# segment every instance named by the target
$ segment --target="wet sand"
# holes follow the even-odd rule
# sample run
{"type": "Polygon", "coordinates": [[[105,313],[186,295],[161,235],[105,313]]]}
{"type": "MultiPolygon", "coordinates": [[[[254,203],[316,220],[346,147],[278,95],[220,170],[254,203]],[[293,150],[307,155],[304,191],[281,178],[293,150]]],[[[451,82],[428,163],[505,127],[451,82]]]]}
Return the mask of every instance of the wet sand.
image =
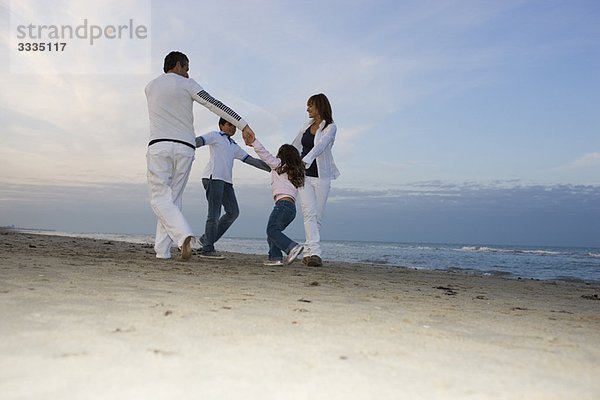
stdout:
{"type": "Polygon", "coordinates": [[[287,267],[263,267],[261,256],[226,253],[226,260],[205,261],[195,256],[188,262],[155,259],[151,246],[111,241],[17,233],[3,230],[0,239],[0,399],[576,399],[600,398],[600,285],[580,282],[520,280],[455,272],[431,271],[331,262],[320,268],[305,267],[299,261],[287,267]]]}

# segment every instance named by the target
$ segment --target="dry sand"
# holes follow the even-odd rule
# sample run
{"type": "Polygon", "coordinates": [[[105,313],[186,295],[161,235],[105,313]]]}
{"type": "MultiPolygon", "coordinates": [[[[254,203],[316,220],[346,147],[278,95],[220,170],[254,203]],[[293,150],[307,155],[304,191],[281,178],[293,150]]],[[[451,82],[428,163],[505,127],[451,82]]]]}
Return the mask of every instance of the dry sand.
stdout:
{"type": "Polygon", "coordinates": [[[38,235],[0,231],[0,399],[600,399],[600,285],[580,282],[517,280],[452,272],[426,271],[343,263],[328,263],[322,268],[305,267],[298,262],[286,267],[263,267],[263,257],[228,253],[223,261],[205,261],[194,256],[190,262],[155,259],[150,246],[109,241],[38,235]]]}

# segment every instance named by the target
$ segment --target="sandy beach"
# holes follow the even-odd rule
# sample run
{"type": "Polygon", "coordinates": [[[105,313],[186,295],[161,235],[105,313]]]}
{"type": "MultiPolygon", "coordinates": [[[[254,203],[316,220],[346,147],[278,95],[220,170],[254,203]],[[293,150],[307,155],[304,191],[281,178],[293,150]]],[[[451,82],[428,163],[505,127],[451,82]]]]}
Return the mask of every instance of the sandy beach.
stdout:
{"type": "Polygon", "coordinates": [[[502,277],[329,262],[323,268],[304,267],[299,261],[287,267],[263,267],[263,256],[227,253],[224,261],[205,261],[195,256],[188,262],[155,259],[151,246],[111,241],[17,233],[0,230],[0,399],[596,399],[600,397],[600,285],[581,282],[519,280],[502,277]]]}

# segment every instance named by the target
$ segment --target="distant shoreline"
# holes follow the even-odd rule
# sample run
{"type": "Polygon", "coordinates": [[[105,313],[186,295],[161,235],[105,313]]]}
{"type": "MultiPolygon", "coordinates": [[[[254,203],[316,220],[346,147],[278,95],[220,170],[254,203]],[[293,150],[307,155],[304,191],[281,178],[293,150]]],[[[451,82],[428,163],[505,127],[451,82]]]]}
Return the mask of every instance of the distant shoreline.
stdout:
{"type": "MultiPolygon", "coordinates": [[[[371,266],[430,270],[451,271],[467,274],[501,276],[507,279],[536,279],[546,281],[566,281],[600,283],[600,249],[587,248],[510,246],[490,245],[410,243],[338,241],[322,241],[325,259],[335,262],[357,263],[371,266]]],[[[73,237],[81,237],[130,243],[153,244],[153,235],[147,234],[139,235],[125,234],[83,233],[65,232],[13,227],[3,227],[16,232],[73,237]]],[[[264,238],[250,238],[224,237],[218,244],[219,250],[243,254],[265,255],[267,248],[264,238]]]]}

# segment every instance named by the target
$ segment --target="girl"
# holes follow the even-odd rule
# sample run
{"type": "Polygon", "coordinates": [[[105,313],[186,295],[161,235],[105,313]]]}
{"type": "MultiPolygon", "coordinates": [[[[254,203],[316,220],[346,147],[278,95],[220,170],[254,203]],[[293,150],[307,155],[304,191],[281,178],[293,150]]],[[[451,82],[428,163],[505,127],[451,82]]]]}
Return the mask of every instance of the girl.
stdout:
{"type": "Polygon", "coordinates": [[[275,205],[270,215],[267,226],[267,239],[269,247],[268,260],[263,264],[269,266],[291,264],[303,250],[303,245],[297,243],[285,235],[282,231],[294,220],[296,213],[295,201],[298,189],[304,185],[305,175],[305,169],[299,153],[294,146],[287,144],[282,145],[279,149],[276,157],[269,153],[255,137],[248,137],[245,143],[253,147],[258,156],[271,168],[271,185],[275,205]],[[282,251],[288,254],[284,260],[282,251]]]}

